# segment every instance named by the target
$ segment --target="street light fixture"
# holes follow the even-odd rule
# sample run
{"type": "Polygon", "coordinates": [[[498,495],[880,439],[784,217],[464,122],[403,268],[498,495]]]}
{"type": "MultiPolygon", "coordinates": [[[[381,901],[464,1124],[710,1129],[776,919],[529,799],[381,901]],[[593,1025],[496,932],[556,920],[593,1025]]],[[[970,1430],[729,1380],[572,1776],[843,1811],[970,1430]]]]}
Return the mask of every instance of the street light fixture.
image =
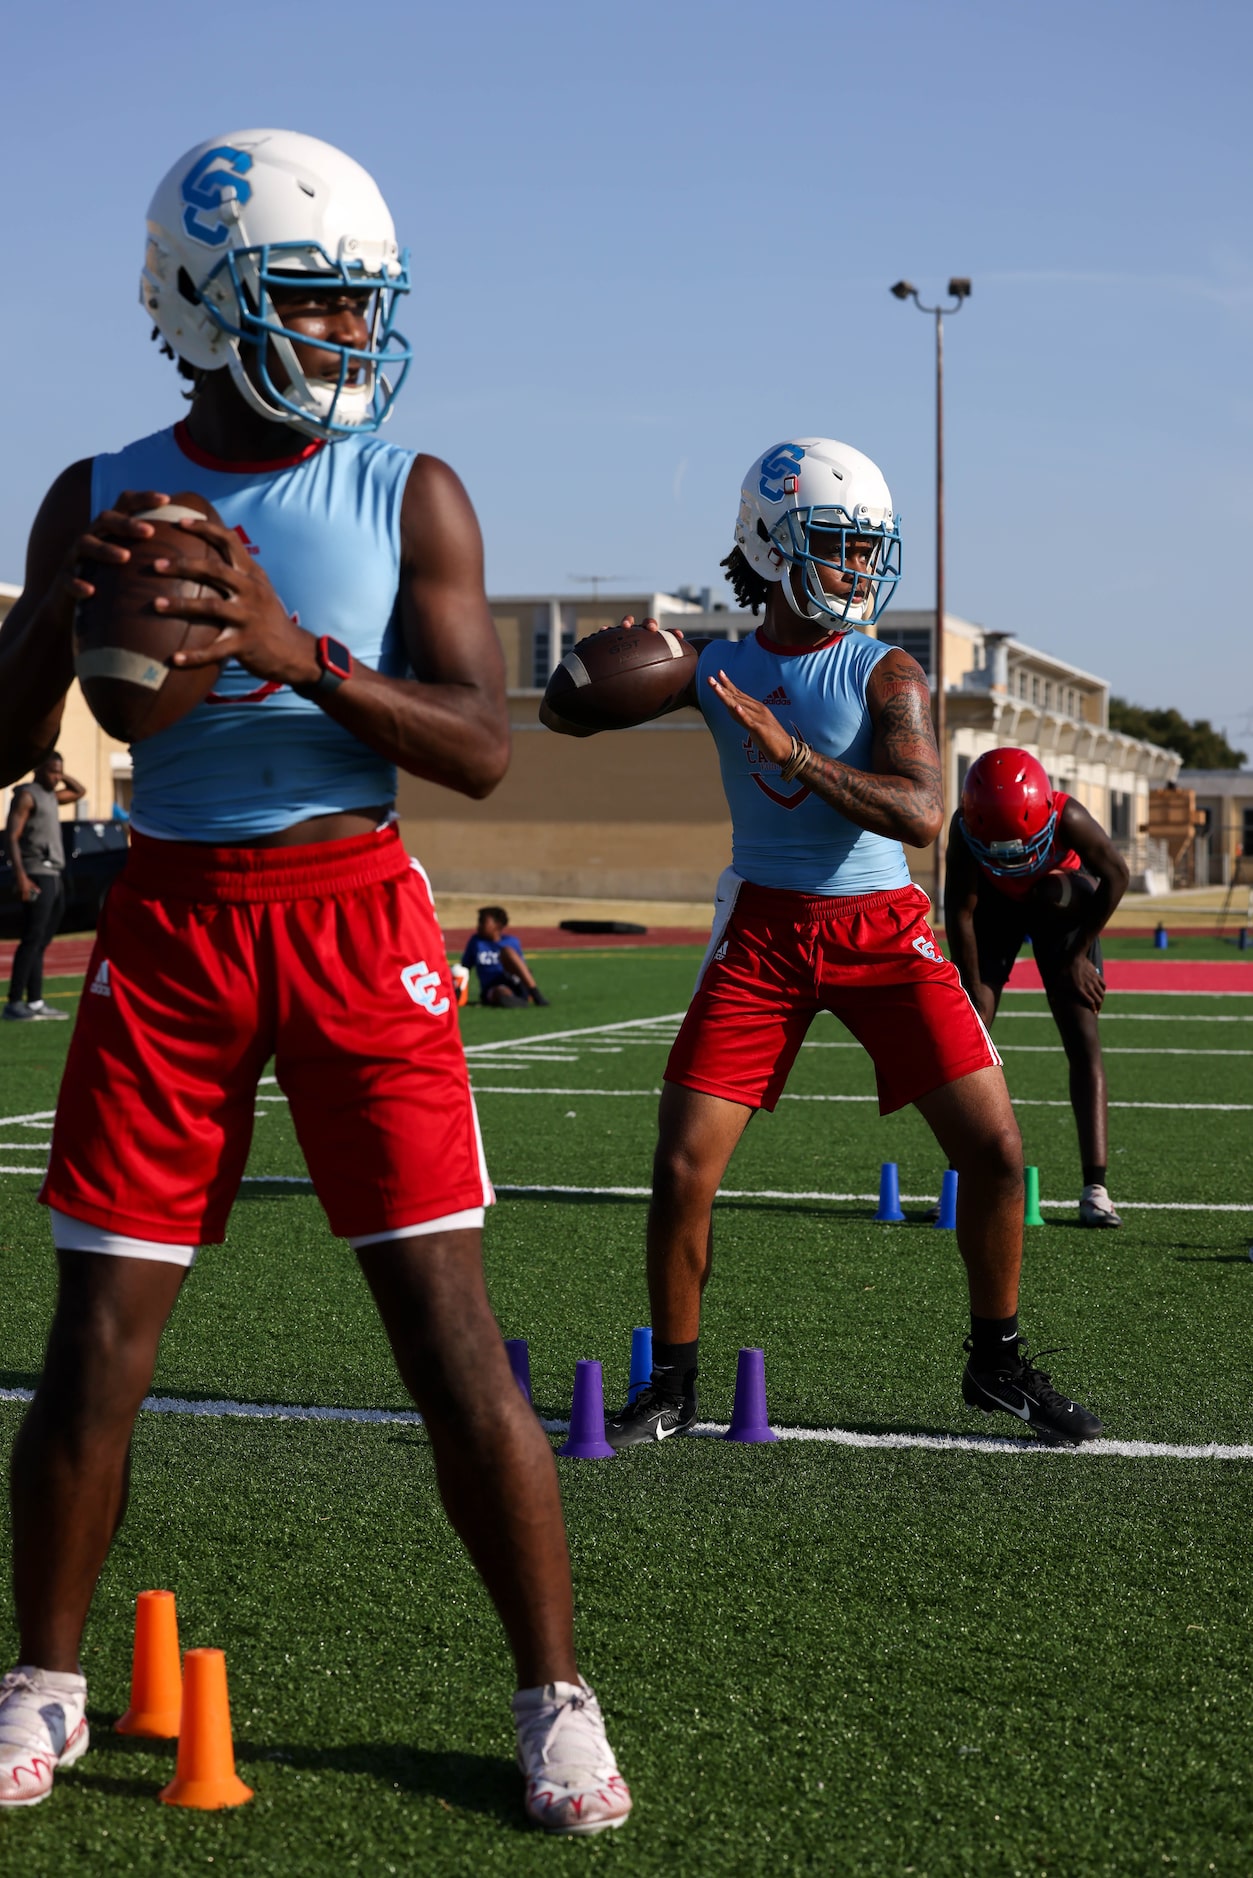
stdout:
{"type": "Polygon", "coordinates": [[[944,875],[944,847],[947,830],[947,762],[944,658],[945,568],[943,420],[943,319],[946,314],[956,314],[972,293],[972,283],[969,277],[950,277],[947,289],[951,305],[924,306],[917,289],[909,280],[899,280],[888,289],[899,301],[912,300],[919,310],[935,318],[936,339],[936,600],[933,642],[934,719],[941,766],[942,796],[946,811],[936,849],[936,900],[942,906],[944,875]]]}

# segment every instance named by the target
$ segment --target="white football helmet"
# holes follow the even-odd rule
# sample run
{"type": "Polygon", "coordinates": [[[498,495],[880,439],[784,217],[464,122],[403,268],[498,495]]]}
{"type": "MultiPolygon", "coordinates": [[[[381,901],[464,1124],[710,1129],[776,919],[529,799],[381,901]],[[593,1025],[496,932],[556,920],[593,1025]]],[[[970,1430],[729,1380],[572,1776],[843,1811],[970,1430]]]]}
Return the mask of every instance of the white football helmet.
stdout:
{"type": "Polygon", "coordinates": [[[735,532],[736,544],[755,571],[770,582],[782,582],[787,603],[800,618],[830,618],[845,624],[872,625],[883,612],[899,579],[901,547],[899,519],[893,512],[889,488],[875,463],[854,448],[827,438],[802,438],[774,446],[755,461],[744,480],[735,532]],[[821,565],[855,576],[844,598],[824,591],[816,569],[821,565]],[[871,539],[875,545],[867,567],[858,567],[847,557],[850,538],[871,539]],[[795,567],[801,569],[805,600],[799,601],[788,573],[795,567]],[[827,537],[816,554],[811,530],[827,537]]]}
{"type": "Polygon", "coordinates": [[[323,441],[374,430],[386,419],[413,355],[392,324],[398,295],[409,291],[408,256],[397,244],[392,218],[376,184],[361,166],[333,146],[303,134],[272,130],[233,132],[196,146],[179,160],[160,183],[148,212],[148,238],[140,301],[176,354],[198,370],[227,366],[241,395],[259,414],[323,441]],[[276,314],[269,290],[310,274],[369,294],[370,344],[363,349],[327,343],[324,350],[339,354],[338,378],[311,379],[300,369],[288,332],[276,314]],[[271,345],[289,381],[280,391],[268,367],[271,345]],[[254,372],[245,369],[246,347],[254,372]]]}

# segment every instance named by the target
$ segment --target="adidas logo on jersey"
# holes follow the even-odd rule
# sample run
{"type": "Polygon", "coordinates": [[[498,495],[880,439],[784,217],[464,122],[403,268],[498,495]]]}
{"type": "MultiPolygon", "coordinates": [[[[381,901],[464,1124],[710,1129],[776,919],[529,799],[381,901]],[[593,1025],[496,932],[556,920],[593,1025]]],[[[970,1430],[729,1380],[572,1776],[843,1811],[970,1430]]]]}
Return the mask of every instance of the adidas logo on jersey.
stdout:
{"type": "Polygon", "coordinates": [[[109,963],[107,959],[101,961],[96,974],[90,986],[90,993],[106,997],[112,997],[109,963]]]}
{"type": "Polygon", "coordinates": [[[783,686],[779,686],[762,701],[768,706],[781,705],[791,706],[791,701],[783,686]]]}

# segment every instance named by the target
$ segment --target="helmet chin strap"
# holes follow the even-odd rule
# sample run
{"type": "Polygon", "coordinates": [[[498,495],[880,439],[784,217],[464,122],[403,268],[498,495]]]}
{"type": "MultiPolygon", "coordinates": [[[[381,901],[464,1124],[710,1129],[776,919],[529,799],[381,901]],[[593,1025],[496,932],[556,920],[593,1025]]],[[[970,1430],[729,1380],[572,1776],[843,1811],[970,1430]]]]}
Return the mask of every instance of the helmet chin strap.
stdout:
{"type": "Polygon", "coordinates": [[[234,384],[247,404],[259,415],[271,422],[282,423],[315,440],[326,441],[339,432],[328,429],[327,420],[334,404],[336,424],[348,426],[355,420],[362,423],[368,415],[373,396],[372,384],[341,387],[337,399],[335,384],[317,385],[308,380],[300,368],[290,341],[275,335],[269,335],[288,376],[288,395],[305,406],[303,411],[295,412],[269,401],[248,373],[243,355],[244,342],[258,346],[266,342],[265,338],[251,342],[231,341],[229,367],[234,384]]]}
{"type": "MultiPolygon", "coordinates": [[[[864,617],[865,601],[854,608],[846,601],[840,610],[826,603],[829,597],[825,595],[822,601],[818,600],[810,584],[811,576],[821,591],[821,584],[810,564],[804,564],[802,576],[806,592],[806,601],[803,608],[796,599],[791,574],[800,564],[788,561],[782,581],[783,590],[788,604],[797,617],[811,622],[832,621],[838,624],[848,624],[854,618],[864,617]]],[[[853,591],[857,587],[855,576],[853,591]]]]}

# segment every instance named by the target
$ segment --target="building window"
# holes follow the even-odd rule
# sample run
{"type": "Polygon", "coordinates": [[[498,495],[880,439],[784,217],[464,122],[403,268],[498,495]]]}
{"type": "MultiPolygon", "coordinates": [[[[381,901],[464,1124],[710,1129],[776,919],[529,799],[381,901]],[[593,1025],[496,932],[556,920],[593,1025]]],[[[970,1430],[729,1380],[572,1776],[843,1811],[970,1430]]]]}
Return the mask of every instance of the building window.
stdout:
{"type": "MultiPolygon", "coordinates": [[[[553,665],[550,654],[549,610],[546,606],[535,608],[532,644],[532,688],[543,691],[546,687],[553,665]]],[[[563,658],[576,644],[577,628],[572,607],[562,607],[561,654],[563,658]]]]}
{"type": "Polygon", "coordinates": [[[957,790],[959,797],[963,789],[966,777],[971,765],[971,757],[959,753],[956,760],[957,773],[956,778],[957,790]]]}
{"type": "Polygon", "coordinates": [[[1020,670],[1018,677],[1018,694],[1020,699],[1026,701],[1028,694],[1028,673],[1024,670],[1020,670]]]}
{"type": "Polygon", "coordinates": [[[1040,701],[1040,681],[1038,677],[1033,675],[1031,681],[1031,701],[1033,705],[1039,705],[1040,701]]]}
{"type": "Polygon", "coordinates": [[[898,647],[916,660],[930,679],[933,675],[932,668],[932,634],[930,628],[903,628],[890,626],[879,628],[878,635],[880,642],[898,647]]]}
{"type": "Polygon", "coordinates": [[[1053,700],[1053,686],[1051,681],[1046,681],[1044,687],[1044,708],[1047,710],[1052,708],[1053,700]]]}
{"type": "Polygon", "coordinates": [[[1244,856],[1253,855],[1253,807],[1245,807],[1242,812],[1242,849],[1244,856]]]}
{"type": "Polygon", "coordinates": [[[1111,789],[1109,793],[1110,833],[1114,839],[1129,839],[1131,834],[1131,810],[1132,798],[1130,793],[1111,789]]]}

